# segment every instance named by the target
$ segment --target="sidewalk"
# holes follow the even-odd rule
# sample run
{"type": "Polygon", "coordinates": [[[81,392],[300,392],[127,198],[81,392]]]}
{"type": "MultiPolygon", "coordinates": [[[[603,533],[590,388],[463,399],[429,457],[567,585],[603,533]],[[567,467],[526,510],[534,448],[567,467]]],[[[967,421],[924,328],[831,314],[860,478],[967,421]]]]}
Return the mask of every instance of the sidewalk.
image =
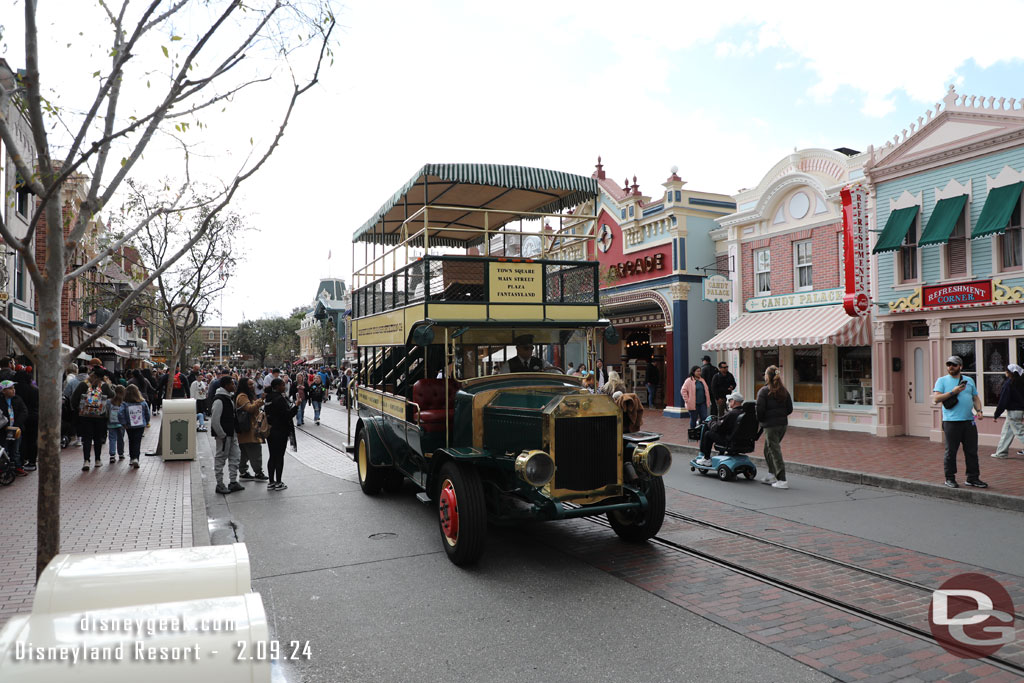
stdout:
{"type": "MultiPolygon", "coordinates": [[[[163,462],[160,457],[142,457],[139,470],[128,468],[128,459],[109,464],[107,446],[104,446],[101,467],[82,473],[83,453],[81,447],[63,449],[61,456],[61,553],[89,553],[188,547],[193,546],[193,461],[163,462]]],[[[0,560],[0,627],[14,614],[31,611],[35,583],[37,480],[34,472],[25,477],[20,477],[10,486],[0,488],[0,513],[6,524],[4,551],[0,560]]],[[[159,431],[155,423],[145,434],[142,444],[143,454],[155,448],[159,431]]],[[[197,520],[205,527],[205,513],[197,520]]]]}
{"type": "MultiPolygon", "coordinates": [[[[989,484],[989,489],[976,489],[962,485],[965,479],[962,450],[958,457],[958,489],[945,488],[943,481],[944,445],[924,438],[907,436],[884,438],[862,433],[790,427],[781,444],[788,475],[806,475],[886,488],[1017,511],[1024,511],[1024,456],[1015,455],[1022,445],[1014,444],[1007,459],[991,459],[992,447],[980,447],[979,452],[981,478],[989,484]]],[[[643,429],[663,434],[663,442],[677,447],[687,459],[697,454],[697,442],[687,441],[689,419],[665,418],[660,411],[652,410],[644,412],[643,429]]],[[[764,468],[762,436],[752,457],[759,469],[764,468]]],[[[679,458],[674,467],[689,467],[679,458]]]]}

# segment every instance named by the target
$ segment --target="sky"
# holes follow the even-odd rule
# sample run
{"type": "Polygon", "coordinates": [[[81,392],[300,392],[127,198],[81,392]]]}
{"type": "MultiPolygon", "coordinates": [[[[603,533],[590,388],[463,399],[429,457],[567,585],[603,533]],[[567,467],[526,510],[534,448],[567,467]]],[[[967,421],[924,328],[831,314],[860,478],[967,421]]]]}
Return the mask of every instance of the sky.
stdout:
{"type": "MultiPolygon", "coordinates": [[[[334,58],[317,87],[302,99],[279,149],[232,205],[252,227],[238,246],[243,259],[223,296],[223,324],[289,313],[294,307],[311,305],[320,277],[351,277],[352,232],[425,163],[472,162],[527,165],[590,175],[599,154],[611,179],[636,178],[642,192],[656,197],[674,165],[691,189],[730,194],[757,184],[765,172],[795,148],[878,147],[936,105],[950,85],[969,95],[1024,98],[1024,43],[1017,34],[1024,23],[1024,2],[861,2],[856,4],[735,2],[701,3],[520,0],[514,3],[425,0],[354,0],[339,7],[334,58]]],[[[211,126],[215,138],[195,165],[193,177],[211,182],[229,178],[269,134],[281,93],[254,100],[237,99],[211,126]]],[[[76,35],[104,24],[94,2],[42,0],[40,24],[62,38],[43,42],[43,78],[54,73],[67,100],[84,97],[93,85],[69,47],[76,35]]],[[[8,23],[1,50],[11,66],[23,66],[16,23],[8,23]]],[[[179,29],[194,32],[205,17],[193,14],[179,29]]],[[[158,142],[152,160],[170,149],[158,142]]],[[[21,0],[6,0],[22,12],[21,0]]]]}

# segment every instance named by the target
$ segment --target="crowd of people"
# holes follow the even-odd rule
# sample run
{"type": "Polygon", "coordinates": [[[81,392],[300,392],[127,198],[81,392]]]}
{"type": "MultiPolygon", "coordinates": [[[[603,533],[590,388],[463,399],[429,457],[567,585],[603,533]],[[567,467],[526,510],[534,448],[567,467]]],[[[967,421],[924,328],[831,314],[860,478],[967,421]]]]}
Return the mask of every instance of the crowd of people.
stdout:
{"type": "MultiPolygon", "coordinates": [[[[196,404],[197,432],[210,432],[215,442],[215,464],[218,494],[242,490],[239,480],[267,481],[269,490],[287,489],[281,478],[287,444],[295,442],[294,425],[304,425],[306,406],[312,407],[314,425],[319,425],[323,403],[334,394],[342,405],[347,407],[354,374],[350,368],[305,368],[285,373],[276,368],[250,370],[193,366],[189,371],[155,369],[109,370],[96,358],[86,366],[72,364],[66,369],[62,394],[61,447],[83,448],[83,472],[127,460],[129,469],[140,468],[142,436],[162,410],[164,397],[193,400],[196,404]],[[262,448],[266,442],[268,450],[267,466],[264,470],[262,448]],[[228,477],[225,483],[223,472],[227,463],[228,477]]],[[[0,411],[6,424],[4,445],[17,476],[25,477],[37,468],[39,396],[30,367],[17,366],[11,357],[0,359],[0,411]]]]}

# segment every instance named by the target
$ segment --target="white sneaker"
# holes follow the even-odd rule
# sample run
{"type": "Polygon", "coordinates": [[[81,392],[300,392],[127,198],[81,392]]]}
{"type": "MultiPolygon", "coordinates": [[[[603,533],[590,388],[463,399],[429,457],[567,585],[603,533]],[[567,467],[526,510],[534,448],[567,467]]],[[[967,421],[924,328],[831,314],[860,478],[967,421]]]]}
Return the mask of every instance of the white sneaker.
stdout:
{"type": "Polygon", "coordinates": [[[713,464],[710,458],[704,458],[702,459],[698,459],[697,458],[696,463],[701,466],[705,466],[709,467],[713,464]]]}
{"type": "Polygon", "coordinates": [[[787,481],[778,481],[778,480],[771,484],[772,487],[778,489],[789,489],[787,481]]]}
{"type": "Polygon", "coordinates": [[[774,475],[766,474],[760,480],[760,482],[767,485],[771,485],[777,482],[777,480],[774,475]]]}

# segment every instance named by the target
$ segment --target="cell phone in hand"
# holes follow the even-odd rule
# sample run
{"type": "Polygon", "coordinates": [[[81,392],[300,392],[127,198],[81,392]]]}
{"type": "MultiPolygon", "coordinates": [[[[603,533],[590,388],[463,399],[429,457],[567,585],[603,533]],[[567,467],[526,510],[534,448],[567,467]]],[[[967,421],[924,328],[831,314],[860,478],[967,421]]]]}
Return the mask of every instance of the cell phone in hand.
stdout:
{"type": "Polygon", "coordinates": [[[959,386],[963,386],[967,385],[967,380],[965,379],[961,379],[958,385],[959,386]]]}

